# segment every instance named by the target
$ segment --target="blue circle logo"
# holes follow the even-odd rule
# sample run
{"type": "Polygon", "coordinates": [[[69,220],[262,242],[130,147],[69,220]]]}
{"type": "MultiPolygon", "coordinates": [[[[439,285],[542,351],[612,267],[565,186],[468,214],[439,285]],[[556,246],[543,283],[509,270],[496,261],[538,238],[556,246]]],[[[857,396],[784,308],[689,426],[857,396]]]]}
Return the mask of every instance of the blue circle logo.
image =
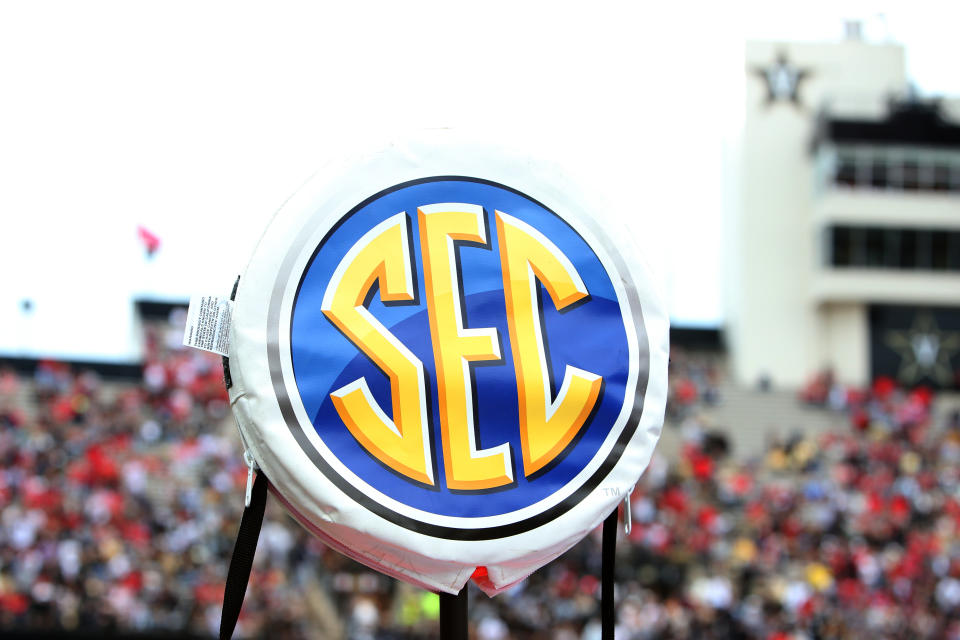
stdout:
{"type": "Polygon", "coordinates": [[[406,527],[444,536],[410,515],[415,512],[459,518],[496,518],[543,502],[563,489],[567,494],[546,513],[510,524],[517,533],[569,509],[594,488],[616,461],[636,426],[640,403],[636,370],[636,330],[618,276],[570,221],[522,193],[500,184],[466,177],[436,177],[401,184],[373,196],[343,216],[319,243],[301,276],[291,317],[290,342],[295,384],[312,427],[329,452],[356,478],[350,481],[324,463],[323,472],[362,503],[406,527]],[[405,507],[402,511],[379,504],[361,484],[405,507]]]}

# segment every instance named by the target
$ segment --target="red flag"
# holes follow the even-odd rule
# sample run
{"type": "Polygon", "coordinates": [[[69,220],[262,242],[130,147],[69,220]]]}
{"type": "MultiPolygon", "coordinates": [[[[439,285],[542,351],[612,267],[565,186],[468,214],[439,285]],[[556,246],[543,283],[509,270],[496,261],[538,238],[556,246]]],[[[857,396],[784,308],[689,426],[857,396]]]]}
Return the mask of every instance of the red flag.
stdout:
{"type": "Polygon", "coordinates": [[[137,234],[145,249],[147,257],[151,258],[158,249],[160,245],[160,238],[140,224],[137,228],[137,234]]]}

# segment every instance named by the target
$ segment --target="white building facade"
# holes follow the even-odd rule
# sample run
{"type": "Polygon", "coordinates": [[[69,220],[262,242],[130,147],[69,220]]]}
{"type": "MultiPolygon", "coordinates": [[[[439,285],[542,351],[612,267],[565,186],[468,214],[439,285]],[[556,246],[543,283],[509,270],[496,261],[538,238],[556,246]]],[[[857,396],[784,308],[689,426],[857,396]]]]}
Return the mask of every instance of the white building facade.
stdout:
{"type": "Polygon", "coordinates": [[[732,202],[726,305],[726,332],[734,375],[748,385],[764,378],[781,387],[797,387],[818,371],[830,369],[841,383],[863,385],[884,374],[906,385],[960,388],[960,165],[960,105],[908,100],[904,53],[900,46],[853,41],[821,44],[748,42],[745,116],[738,154],[738,188],[732,202]]]}

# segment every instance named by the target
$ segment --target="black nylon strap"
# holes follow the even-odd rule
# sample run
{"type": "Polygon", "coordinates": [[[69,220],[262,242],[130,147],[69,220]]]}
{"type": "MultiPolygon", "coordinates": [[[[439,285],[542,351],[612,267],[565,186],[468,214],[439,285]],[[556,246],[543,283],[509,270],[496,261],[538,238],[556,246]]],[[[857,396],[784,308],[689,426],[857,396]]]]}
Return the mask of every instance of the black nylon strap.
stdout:
{"type": "Polygon", "coordinates": [[[226,580],[219,636],[220,640],[228,640],[232,637],[241,609],[248,583],[257,544],[263,521],[267,495],[268,481],[262,471],[258,471],[252,490],[250,505],[244,509],[226,580]]]}
{"type": "Polygon", "coordinates": [[[614,640],[615,617],[614,598],[614,573],[615,555],[618,521],[618,509],[615,508],[611,514],[604,520],[602,531],[601,611],[602,640],[614,640]]]}

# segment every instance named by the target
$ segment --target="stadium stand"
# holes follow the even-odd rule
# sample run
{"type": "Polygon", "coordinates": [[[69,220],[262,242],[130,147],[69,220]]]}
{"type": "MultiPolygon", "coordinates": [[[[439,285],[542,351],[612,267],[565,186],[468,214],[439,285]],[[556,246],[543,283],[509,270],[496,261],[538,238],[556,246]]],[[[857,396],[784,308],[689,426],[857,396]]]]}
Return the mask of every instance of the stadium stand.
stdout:
{"type": "MultiPolygon", "coordinates": [[[[771,640],[826,638],[960,638],[960,414],[922,389],[907,391],[882,379],[866,390],[827,385],[826,392],[796,398],[781,391],[737,389],[726,377],[722,353],[677,349],[671,363],[671,394],[663,445],[632,496],[633,529],[618,543],[618,638],[651,640],[673,638],[752,638],[771,640]],[[767,410],[750,412],[760,397],[769,399],[767,410]]],[[[41,362],[30,376],[0,364],[0,629],[36,637],[79,637],[108,633],[142,637],[215,636],[226,569],[242,507],[246,472],[227,406],[219,358],[179,347],[184,311],[173,309],[168,317],[144,321],[145,359],[141,382],[115,381],[56,362],[41,362]]],[[[267,516],[236,637],[427,640],[437,635],[438,597],[381,576],[327,549],[298,526],[273,503],[267,516]]],[[[471,589],[471,636],[480,640],[599,639],[598,601],[600,550],[599,531],[512,590],[492,600],[471,589]]]]}

